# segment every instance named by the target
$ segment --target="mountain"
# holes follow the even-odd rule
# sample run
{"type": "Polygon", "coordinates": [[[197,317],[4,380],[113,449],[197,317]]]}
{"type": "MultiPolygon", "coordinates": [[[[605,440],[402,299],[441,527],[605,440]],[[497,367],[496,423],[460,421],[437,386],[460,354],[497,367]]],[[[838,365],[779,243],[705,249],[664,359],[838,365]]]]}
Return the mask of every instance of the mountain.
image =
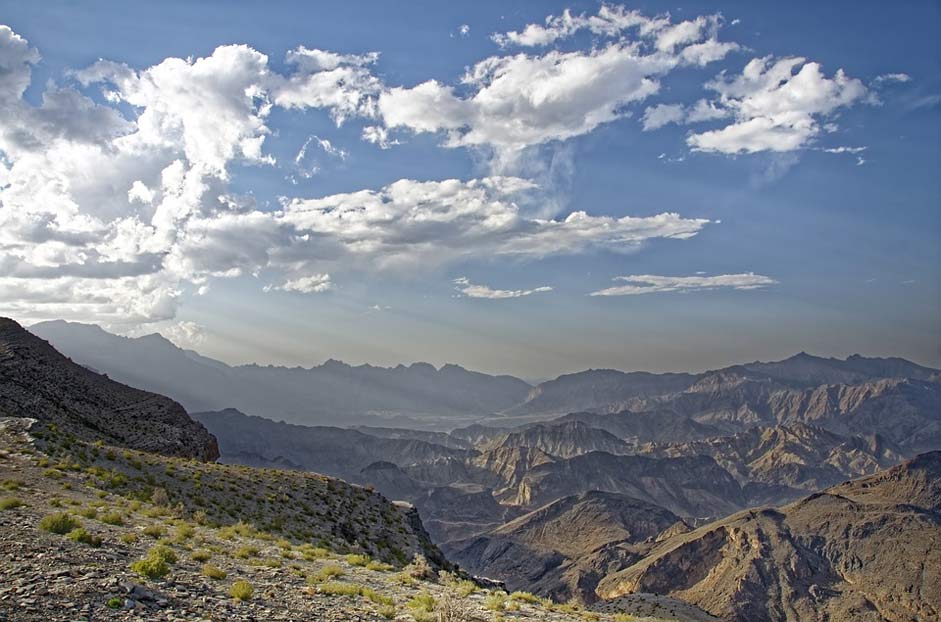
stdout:
{"type": "Polygon", "coordinates": [[[869,358],[858,355],[853,355],[844,360],[818,357],[802,352],[794,356],[779,362],[756,362],[743,365],[745,369],[763,374],[774,379],[806,385],[833,384],[857,384],[880,378],[910,378],[934,382],[941,381],[941,373],[937,370],[921,366],[901,358],[869,358]]]}
{"type": "Polygon", "coordinates": [[[816,491],[856,477],[872,474],[902,461],[903,455],[900,449],[876,435],[865,437],[845,437],[814,426],[799,423],[794,425],[765,428],[757,427],[734,435],[684,443],[672,443],[648,446],[642,450],[644,454],[659,457],[710,456],[744,485],[749,482],[785,486],[806,491],[816,491]]]}
{"type": "Polygon", "coordinates": [[[697,518],[724,516],[747,505],[741,488],[734,478],[711,458],[705,456],[659,459],[633,455],[618,456],[603,452],[593,452],[536,466],[526,473],[517,487],[514,502],[520,506],[537,507],[560,498],[596,490],[624,494],[665,508],[682,517],[697,518]]]}
{"type": "Polygon", "coordinates": [[[219,455],[216,439],[200,424],[193,421],[179,404],[163,396],[123,385],[73,362],[11,319],[0,319],[0,416],[34,418],[85,439],[103,439],[112,444],[168,455],[214,461],[219,455]]]}
{"type": "Polygon", "coordinates": [[[325,426],[303,426],[272,421],[261,417],[247,415],[235,409],[227,409],[222,411],[193,413],[193,418],[200,422],[216,436],[222,449],[223,461],[259,466],[287,466],[348,479],[357,477],[365,467],[376,462],[386,461],[404,465],[450,457],[463,458],[476,455],[477,451],[449,448],[420,440],[378,437],[355,430],[325,426]]]}
{"type": "Polygon", "coordinates": [[[636,398],[660,395],[681,391],[694,383],[698,376],[687,374],[656,374],[645,372],[628,373],[616,370],[602,369],[569,374],[540,384],[531,390],[525,402],[512,411],[520,413],[563,414],[583,410],[591,410],[610,407],[610,405],[636,398]]]}
{"type": "Polygon", "coordinates": [[[523,401],[531,388],[530,384],[509,376],[492,376],[467,370],[455,365],[444,365],[439,370],[426,363],[384,368],[367,365],[353,366],[333,360],[312,368],[293,368],[251,365],[231,366],[178,347],[157,334],[136,338],[119,337],[96,326],[60,321],[36,323],[29,330],[50,342],[63,353],[120,381],[171,396],[191,411],[213,411],[231,407],[291,422],[312,424],[375,425],[398,415],[429,419],[432,424],[458,416],[484,415],[509,408],[523,401]]]}
{"type": "Polygon", "coordinates": [[[568,421],[554,424],[533,424],[508,433],[494,440],[488,448],[516,448],[523,447],[536,449],[555,457],[567,458],[595,451],[603,451],[614,454],[625,454],[631,452],[631,446],[610,433],[601,429],[595,428],[578,421],[568,421]]]}
{"type": "Polygon", "coordinates": [[[910,622],[937,619],[941,616],[941,462],[941,452],[932,452],[875,475],[834,487],[778,509],[749,510],[662,541],[653,548],[645,558],[603,579],[597,589],[599,597],[614,598],[633,592],[654,592],[685,600],[731,622],[862,622],[875,621],[910,622]]]}
{"type": "Polygon", "coordinates": [[[644,550],[650,547],[659,535],[678,526],[685,528],[678,517],[661,507],[620,494],[594,491],[559,499],[478,537],[450,544],[447,550],[449,558],[475,573],[505,581],[509,589],[534,590],[561,600],[592,593],[598,581],[610,572],[641,558],[644,550]]]}
{"type": "Polygon", "coordinates": [[[655,411],[623,411],[615,413],[603,413],[581,412],[571,413],[552,420],[551,424],[573,421],[581,422],[591,427],[603,430],[631,444],[672,441],[678,442],[709,438],[721,434],[721,429],[700,423],[689,417],[669,410],[655,411]]]}

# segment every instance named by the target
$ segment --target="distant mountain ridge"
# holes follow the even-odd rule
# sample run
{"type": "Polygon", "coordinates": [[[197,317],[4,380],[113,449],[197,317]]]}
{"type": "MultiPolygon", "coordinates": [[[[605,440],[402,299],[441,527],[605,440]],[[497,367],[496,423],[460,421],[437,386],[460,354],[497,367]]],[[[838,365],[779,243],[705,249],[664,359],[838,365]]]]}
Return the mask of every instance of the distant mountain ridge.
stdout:
{"type": "Polygon", "coordinates": [[[171,396],[192,412],[221,410],[230,407],[295,423],[347,425],[380,425],[385,420],[377,416],[410,415],[416,416],[485,415],[506,409],[524,400],[532,386],[511,376],[494,376],[466,370],[456,365],[445,365],[438,369],[426,363],[384,368],[367,365],[351,366],[333,359],[313,368],[292,368],[254,365],[232,366],[178,347],[157,334],[136,338],[127,338],[111,334],[97,326],[59,321],[34,324],[30,330],[53,344],[66,355],[126,383],[171,396]]]}
{"type": "MultiPolygon", "coordinates": [[[[941,426],[922,412],[936,407],[941,385],[941,371],[898,358],[871,358],[853,355],[843,359],[816,357],[803,352],[782,361],[747,363],[701,373],[656,373],[591,370],[564,375],[534,387],[513,376],[492,376],[447,364],[438,369],[424,362],[394,367],[352,366],[333,360],[309,369],[251,365],[232,366],[177,347],[157,334],[134,339],[111,335],[97,326],[55,321],[38,323],[29,329],[79,362],[126,383],[171,396],[191,411],[218,411],[229,407],[293,423],[448,430],[476,420],[508,425],[575,413],[613,414],[625,411],[674,413],[669,426],[683,441],[743,431],[756,425],[808,423],[845,435],[875,432],[914,451],[929,450],[941,442],[941,426]],[[904,422],[897,431],[887,424],[874,430],[885,411],[903,410],[904,422]]],[[[658,425],[649,425],[635,437],[648,436],[658,425]]],[[[593,426],[618,434],[596,422],[593,426]]]]}

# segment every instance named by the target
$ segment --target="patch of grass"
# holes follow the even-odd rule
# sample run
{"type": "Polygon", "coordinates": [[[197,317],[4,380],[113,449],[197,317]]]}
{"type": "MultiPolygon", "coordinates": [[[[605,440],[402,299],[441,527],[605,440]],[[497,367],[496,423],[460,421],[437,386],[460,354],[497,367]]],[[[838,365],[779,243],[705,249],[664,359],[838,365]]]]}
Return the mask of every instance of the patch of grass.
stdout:
{"type": "Polygon", "coordinates": [[[311,547],[302,549],[302,555],[305,560],[310,561],[329,557],[331,553],[328,549],[321,547],[311,547]]]}
{"type": "Polygon", "coordinates": [[[116,526],[124,526],[124,520],[122,514],[118,512],[110,512],[105,514],[98,517],[98,520],[106,524],[116,526]]]}
{"type": "Polygon", "coordinates": [[[498,612],[506,609],[506,593],[501,591],[495,592],[488,595],[484,602],[484,606],[487,610],[498,612]]]}
{"type": "Polygon", "coordinates": [[[460,597],[465,598],[479,590],[478,586],[473,581],[467,580],[461,580],[455,586],[455,590],[460,597]]]}
{"type": "Polygon", "coordinates": [[[198,562],[205,562],[209,560],[212,556],[211,552],[207,550],[196,550],[191,555],[191,560],[198,562]]]}
{"type": "Polygon", "coordinates": [[[233,555],[238,558],[243,559],[247,559],[253,557],[257,557],[259,552],[258,548],[253,546],[243,546],[236,550],[233,555]]]}
{"type": "Polygon", "coordinates": [[[0,499],[0,511],[13,509],[24,506],[24,502],[17,498],[13,497],[8,497],[0,499]]]}
{"type": "Polygon", "coordinates": [[[516,591],[510,594],[509,598],[514,601],[523,602],[531,604],[538,604],[541,602],[540,598],[529,592],[521,591],[516,591]]]}
{"type": "Polygon", "coordinates": [[[388,572],[394,569],[392,565],[375,560],[371,560],[365,566],[368,570],[380,572],[388,572]]]}
{"type": "Polygon", "coordinates": [[[418,611],[424,611],[430,613],[434,611],[435,604],[436,602],[434,597],[428,592],[423,592],[410,599],[406,604],[410,609],[418,611]]]}
{"type": "Polygon", "coordinates": [[[96,548],[101,546],[102,542],[102,538],[90,533],[85,529],[80,527],[68,532],[67,537],[72,541],[88,545],[96,548]]]}
{"type": "Polygon", "coordinates": [[[393,605],[383,605],[377,608],[377,612],[380,616],[387,620],[391,620],[395,618],[397,614],[397,608],[393,605]]]}
{"type": "Polygon", "coordinates": [[[393,597],[381,593],[370,588],[365,587],[361,589],[361,595],[368,600],[379,605],[394,605],[395,601],[393,597]]]}
{"type": "Polygon", "coordinates": [[[159,525],[153,524],[144,528],[142,532],[144,535],[156,539],[158,539],[164,536],[165,532],[163,528],[159,525]]]}
{"type": "Polygon", "coordinates": [[[8,479],[0,483],[0,487],[4,490],[12,492],[18,490],[22,488],[22,483],[16,480],[8,479]]]}
{"type": "Polygon", "coordinates": [[[232,585],[229,591],[231,597],[239,601],[248,601],[253,597],[254,593],[253,586],[247,581],[243,580],[239,580],[232,585]]]}
{"type": "Polygon", "coordinates": [[[372,561],[370,557],[366,555],[356,554],[350,554],[345,556],[345,560],[352,566],[363,567],[367,566],[370,561],[372,561]]]}
{"type": "Polygon", "coordinates": [[[81,527],[81,523],[74,517],[67,513],[55,513],[46,516],[39,522],[39,529],[60,535],[65,535],[77,528],[81,527]]]}
{"type": "Polygon", "coordinates": [[[201,569],[202,575],[215,580],[221,580],[226,578],[227,574],[225,571],[218,567],[210,564],[204,564],[201,569]]]}
{"type": "Polygon", "coordinates": [[[122,543],[127,544],[132,544],[138,542],[139,538],[137,534],[133,532],[126,532],[121,535],[119,539],[122,543]]]}
{"type": "Polygon", "coordinates": [[[321,583],[329,579],[336,578],[343,576],[345,572],[342,567],[333,564],[325,566],[316,573],[308,576],[307,581],[310,585],[321,583]]]}
{"type": "Polygon", "coordinates": [[[112,597],[107,601],[106,606],[111,609],[117,610],[122,608],[124,603],[123,599],[116,597],[112,597]]]}
{"type": "Polygon", "coordinates": [[[319,587],[319,593],[330,596],[346,596],[350,597],[355,596],[359,596],[363,589],[358,585],[336,581],[322,583],[319,587]]]}

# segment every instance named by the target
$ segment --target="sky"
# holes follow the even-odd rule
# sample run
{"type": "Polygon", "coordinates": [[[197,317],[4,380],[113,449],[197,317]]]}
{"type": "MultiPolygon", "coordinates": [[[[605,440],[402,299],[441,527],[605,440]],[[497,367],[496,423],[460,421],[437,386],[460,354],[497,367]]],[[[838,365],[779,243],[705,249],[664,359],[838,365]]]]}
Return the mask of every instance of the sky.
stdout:
{"type": "Polygon", "coordinates": [[[586,368],[698,370],[795,354],[900,356],[941,368],[941,5],[934,1],[829,3],[363,2],[0,2],[0,178],[0,313],[27,324],[52,318],[95,323],[122,334],[162,333],[177,344],[228,362],[310,366],[330,358],[383,365],[424,360],[538,380],[586,368]]]}

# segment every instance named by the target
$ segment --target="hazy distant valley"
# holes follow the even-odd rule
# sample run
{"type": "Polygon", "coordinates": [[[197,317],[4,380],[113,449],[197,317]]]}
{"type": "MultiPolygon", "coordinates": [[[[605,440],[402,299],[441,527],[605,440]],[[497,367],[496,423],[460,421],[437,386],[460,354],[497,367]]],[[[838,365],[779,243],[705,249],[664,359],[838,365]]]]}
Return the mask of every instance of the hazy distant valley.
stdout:
{"type": "Polygon", "coordinates": [[[165,394],[180,402],[217,439],[222,463],[321,473],[375,488],[387,498],[415,505],[426,530],[448,558],[474,574],[503,581],[509,589],[596,604],[649,591],[680,599],[727,620],[923,620],[941,610],[930,588],[940,584],[936,542],[941,542],[941,464],[934,453],[899,471],[893,466],[941,446],[941,372],[900,359],[824,359],[802,353],[780,362],[744,364],[701,374],[654,374],[591,369],[532,386],[516,378],[487,376],[450,365],[438,369],[421,363],[387,369],[330,362],[316,368],[231,367],[177,347],[157,335],[128,340],[87,325],[51,322],[29,328],[78,363],[121,382],[165,394]],[[888,567],[901,555],[925,571],[877,581],[868,568],[888,567]],[[905,481],[905,489],[884,484],[878,496],[867,483],[848,488],[844,481],[869,477],[905,481]],[[894,531],[893,524],[913,525],[910,540],[894,531]],[[848,540],[838,534],[838,523],[858,534],[848,540]],[[899,590],[914,594],[900,601],[890,596],[899,590]],[[753,545],[768,549],[756,560],[753,545]],[[827,531],[817,533],[817,521],[825,521],[827,531]]]}

